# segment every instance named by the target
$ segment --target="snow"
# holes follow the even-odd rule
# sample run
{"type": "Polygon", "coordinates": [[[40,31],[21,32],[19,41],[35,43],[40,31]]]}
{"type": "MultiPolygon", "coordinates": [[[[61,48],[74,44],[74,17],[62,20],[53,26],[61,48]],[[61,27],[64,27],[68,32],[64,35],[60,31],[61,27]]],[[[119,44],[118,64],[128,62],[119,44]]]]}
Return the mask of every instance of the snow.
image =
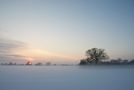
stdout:
{"type": "Polygon", "coordinates": [[[134,66],[0,66],[0,90],[134,90],[134,84],[133,86],[134,81],[134,77],[133,79],[134,73],[134,66]]]}

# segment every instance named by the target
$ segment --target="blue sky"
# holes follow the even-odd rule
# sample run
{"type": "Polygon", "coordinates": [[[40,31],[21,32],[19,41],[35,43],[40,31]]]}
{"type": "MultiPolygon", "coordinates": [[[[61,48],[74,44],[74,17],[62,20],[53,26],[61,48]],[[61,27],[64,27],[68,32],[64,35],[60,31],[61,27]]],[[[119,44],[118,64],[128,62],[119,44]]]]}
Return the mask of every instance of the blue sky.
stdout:
{"type": "MultiPolygon", "coordinates": [[[[36,52],[37,49],[40,50],[41,55],[37,56],[40,57],[44,60],[48,60],[58,62],[76,62],[80,59],[84,57],[85,51],[91,48],[95,47],[100,48],[104,48],[111,58],[118,58],[120,57],[126,59],[130,59],[134,58],[134,42],[133,38],[134,34],[134,0],[0,0],[0,34],[2,39],[7,39],[14,43],[14,39],[17,42],[22,42],[26,44],[27,48],[30,48],[30,50],[36,52]],[[42,56],[43,51],[45,53],[49,53],[49,55],[43,54],[45,56],[42,56]]],[[[33,54],[25,57],[34,58],[33,54]]],[[[11,53],[16,52],[15,54],[20,55],[20,53],[18,53],[15,50],[11,53]]],[[[21,52],[24,50],[20,49],[18,50],[21,52]]],[[[21,55],[25,56],[23,51],[21,55]]],[[[26,49],[25,52],[29,52],[26,49]]]]}

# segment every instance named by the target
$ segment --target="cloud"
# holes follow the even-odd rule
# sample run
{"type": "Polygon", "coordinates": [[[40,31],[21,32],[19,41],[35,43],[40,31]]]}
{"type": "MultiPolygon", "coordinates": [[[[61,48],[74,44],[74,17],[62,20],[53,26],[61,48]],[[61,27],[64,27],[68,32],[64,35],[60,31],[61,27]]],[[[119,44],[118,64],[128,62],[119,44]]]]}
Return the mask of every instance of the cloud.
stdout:
{"type": "Polygon", "coordinates": [[[25,56],[21,55],[18,53],[19,54],[15,53],[13,53],[17,50],[22,49],[27,47],[27,44],[26,43],[14,40],[12,40],[4,38],[0,38],[0,60],[2,61],[6,60],[4,61],[11,60],[21,60],[25,58],[25,56]]]}
{"type": "Polygon", "coordinates": [[[10,55],[12,54],[6,56],[17,57],[21,57],[19,58],[23,57],[21,58],[25,57],[24,58],[27,56],[20,55],[16,55],[18,54],[14,55],[16,54],[10,55]]]}

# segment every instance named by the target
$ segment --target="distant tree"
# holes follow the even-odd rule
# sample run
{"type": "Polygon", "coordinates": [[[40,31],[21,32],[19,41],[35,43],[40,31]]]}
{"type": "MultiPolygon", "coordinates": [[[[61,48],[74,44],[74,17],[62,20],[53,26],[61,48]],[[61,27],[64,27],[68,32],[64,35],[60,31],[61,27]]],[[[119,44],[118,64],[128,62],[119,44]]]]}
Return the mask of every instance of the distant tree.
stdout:
{"type": "Polygon", "coordinates": [[[82,65],[86,65],[87,64],[87,60],[83,59],[82,59],[79,64],[82,65]]]}
{"type": "Polygon", "coordinates": [[[27,61],[26,65],[32,65],[32,62],[31,61],[27,61]]]}
{"type": "Polygon", "coordinates": [[[51,62],[46,62],[46,65],[51,65],[51,62]]]}
{"type": "Polygon", "coordinates": [[[10,61],[8,65],[13,65],[12,61],[11,63],[10,61]]]}
{"type": "Polygon", "coordinates": [[[34,65],[39,66],[44,65],[40,62],[39,62],[34,65]]]}
{"type": "Polygon", "coordinates": [[[96,65],[100,60],[104,60],[109,58],[110,57],[106,54],[104,49],[92,48],[86,51],[87,60],[86,58],[87,62],[92,63],[90,62],[95,61],[96,65]]]}

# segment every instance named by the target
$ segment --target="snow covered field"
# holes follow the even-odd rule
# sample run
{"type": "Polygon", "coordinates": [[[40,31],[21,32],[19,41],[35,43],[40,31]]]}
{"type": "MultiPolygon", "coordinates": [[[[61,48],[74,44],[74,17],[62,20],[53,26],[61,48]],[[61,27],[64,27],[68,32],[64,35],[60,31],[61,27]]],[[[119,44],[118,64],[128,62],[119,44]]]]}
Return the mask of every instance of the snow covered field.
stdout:
{"type": "Polygon", "coordinates": [[[0,90],[134,90],[134,66],[0,66],[0,90]]]}

